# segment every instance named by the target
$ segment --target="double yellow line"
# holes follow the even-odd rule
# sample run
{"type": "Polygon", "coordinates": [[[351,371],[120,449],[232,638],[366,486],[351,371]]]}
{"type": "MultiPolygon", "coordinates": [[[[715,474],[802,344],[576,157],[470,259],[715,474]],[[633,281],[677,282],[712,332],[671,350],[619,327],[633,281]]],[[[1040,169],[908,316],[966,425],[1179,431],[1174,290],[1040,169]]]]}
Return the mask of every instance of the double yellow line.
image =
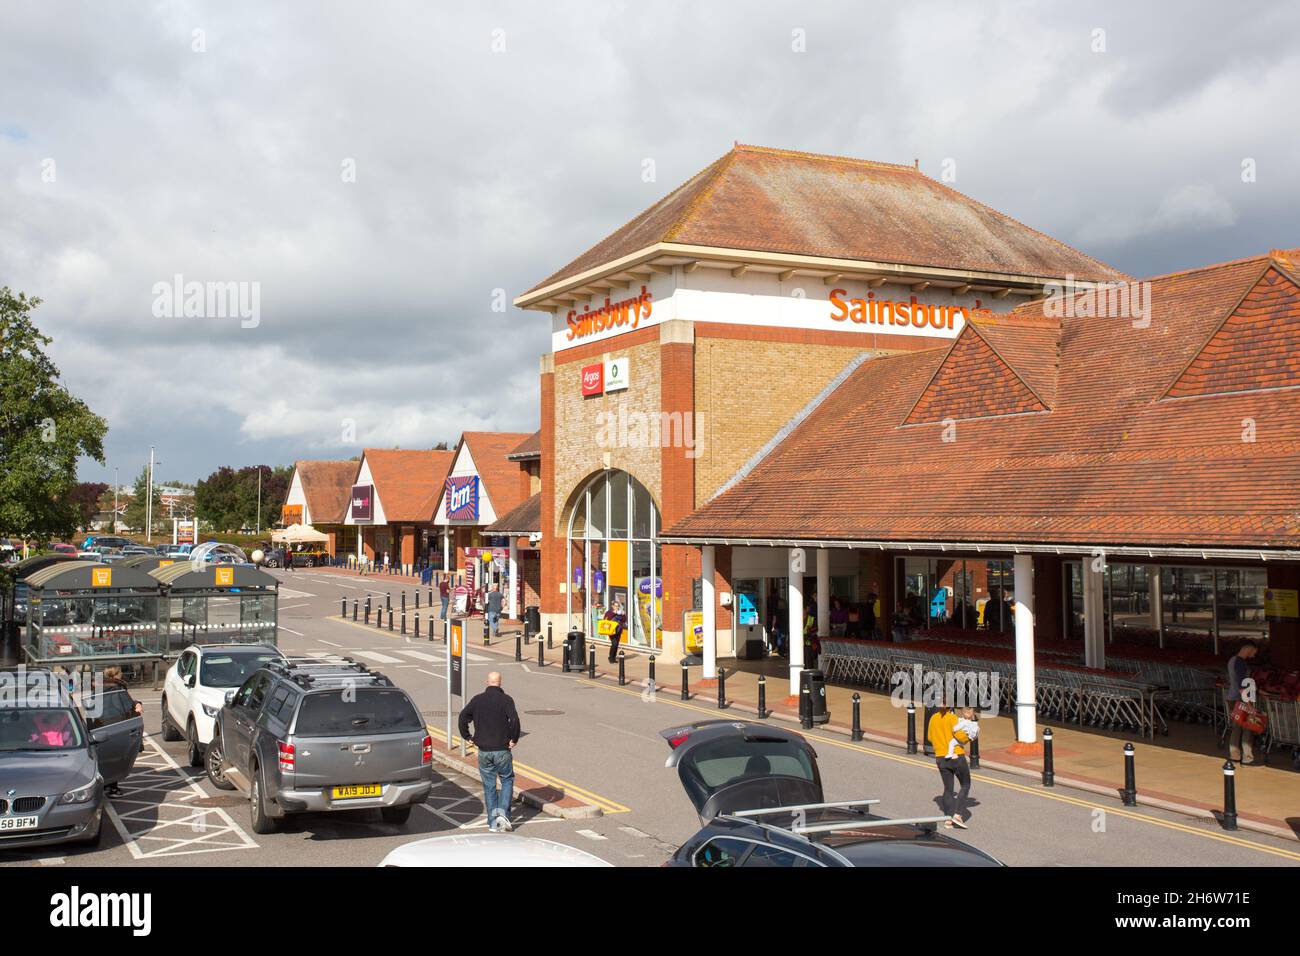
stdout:
{"type": "MultiPolygon", "coordinates": [[[[515,759],[514,765],[517,770],[527,776],[563,792],[567,796],[571,796],[584,802],[599,807],[605,815],[631,812],[630,808],[563,779],[547,773],[515,759]]],[[[446,732],[426,724],[429,733],[446,743],[446,732]]],[[[472,745],[467,744],[467,754],[473,751],[472,745]]]]}

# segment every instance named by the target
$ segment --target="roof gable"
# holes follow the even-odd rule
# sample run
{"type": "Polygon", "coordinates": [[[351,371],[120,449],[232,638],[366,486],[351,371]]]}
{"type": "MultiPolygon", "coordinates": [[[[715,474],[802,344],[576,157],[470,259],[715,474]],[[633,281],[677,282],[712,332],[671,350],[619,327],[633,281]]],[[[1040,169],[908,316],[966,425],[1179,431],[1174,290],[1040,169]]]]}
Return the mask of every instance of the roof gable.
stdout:
{"type": "Polygon", "coordinates": [[[1256,281],[1227,314],[1163,396],[1170,399],[1300,387],[1300,290],[1294,277],[1270,262],[1256,281]]]}
{"type": "Polygon", "coordinates": [[[453,457],[450,451],[430,450],[365,449],[364,459],[375,488],[375,498],[382,502],[383,516],[387,522],[402,521],[428,522],[432,519],[434,505],[453,457]]]}
{"type": "Polygon", "coordinates": [[[332,524],[341,522],[348,505],[351,487],[358,472],[359,462],[350,460],[341,461],[327,460],[300,460],[295,463],[295,481],[299,483],[306,506],[306,512],[312,523],[332,524]]]}
{"type": "Polygon", "coordinates": [[[905,425],[942,421],[948,419],[969,419],[1047,411],[1048,406],[993,347],[975,324],[971,322],[960,334],[903,421],[905,425]]]}

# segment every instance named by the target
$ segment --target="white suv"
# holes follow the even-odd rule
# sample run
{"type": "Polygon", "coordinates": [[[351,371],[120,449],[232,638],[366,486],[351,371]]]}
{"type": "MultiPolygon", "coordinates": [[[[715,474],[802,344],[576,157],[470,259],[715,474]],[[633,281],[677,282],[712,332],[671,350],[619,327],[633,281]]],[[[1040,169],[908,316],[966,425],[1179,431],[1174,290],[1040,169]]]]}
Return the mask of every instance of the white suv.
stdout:
{"type": "Polygon", "coordinates": [[[269,662],[284,662],[284,657],[275,646],[260,644],[215,644],[211,645],[193,645],[185,649],[167,673],[161,702],[163,739],[167,741],[187,740],[188,744],[188,760],[191,767],[202,767],[208,745],[212,740],[217,713],[245,680],[269,662]]]}

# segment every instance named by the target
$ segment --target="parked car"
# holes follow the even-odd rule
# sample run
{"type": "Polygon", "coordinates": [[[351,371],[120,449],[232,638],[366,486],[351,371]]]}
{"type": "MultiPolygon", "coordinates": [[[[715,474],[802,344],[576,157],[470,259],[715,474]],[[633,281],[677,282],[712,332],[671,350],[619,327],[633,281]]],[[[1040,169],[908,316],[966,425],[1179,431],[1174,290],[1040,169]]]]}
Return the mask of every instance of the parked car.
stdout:
{"type": "Polygon", "coordinates": [[[82,544],[83,549],[100,548],[106,548],[121,549],[133,543],[125,537],[114,535],[89,535],[82,544]]]}
{"type": "Polygon", "coordinates": [[[209,779],[220,790],[238,789],[248,796],[252,830],[260,834],[273,832],[285,816],[296,813],[379,809],[385,822],[405,824],[415,804],[424,802],[432,788],[432,739],[413,700],[386,677],[348,659],[338,662],[306,658],[267,664],[247,679],[219,712],[206,763],[209,779]]]}
{"type": "Polygon", "coordinates": [[[174,559],[179,558],[189,553],[191,549],[191,545],[187,544],[163,544],[156,547],[156,552],[161,556],[174,559]]]}
{"type": "Polygon", "coordinates": [[[62,843],[96,845],[102,834],[106,787],[128,776],[143,745],[143,721],[124,689],[108,684],[97,697],[82,699],[80,708],[56,674],[28,669],[21,696],[0,698],[0,782],[0,849],[62,843]],[[44,682],[32,682],[33,673],[48,675],[44,682]]]}
{"type": "Polygon", "coordinates": [[[188,744],[188,762],[191,767],[201,767],[213,736],[218,712],[247,678],[266,664],[285,661],[284,656],[271,644],[215,644],[211,645],[194,645],[185,649],[166,674],[161,702],[163,740],[168,741],[186,740],[188,744]]]}
{"type": "MultiPolygon", "coordinates": [[[[320,565],[328,564],[329,556],[325,550],[319,548],[302,551],[293,550],[288,552],[292,557],[293,566],[311,568],[320,565]]],[[[274,568],[280,568],[285,567],[285,560],[286,550],[282,548],[274,548],[267,552],[265,558],[265,565],[274,568]]]]}
{"type": "Polygon", "coordinates": [[[937,831],[945,816],[883,817],[868,811],[877,800],[825,802],[814,748],[801,735],[782,728],[751,721],[708,720],[661,731],[671,750],[666,766],[674,768],[704,827],[675,852],[665,866],[683,867],[997,867],[1003,864],[984,852],[937,831]]]}
{"type": "Polygon", "coordinates": [[[57,553],[68,554],[75,556],[79,553],[79,549],[74,545],[66,543],[56,543],[51,545],[50,550],[57,553]]]}
{"type": "Polygon", "coordinates": [[[139,555],[156,556],[158,553],[156,549],[150,546],[133,544],[122,547],[121,552],[124,557],[130,557],[139,555]]]}
{"type": "Polygon", "coordinates": [[[504,833],[478,833],[424,839],[405,844],[389,852],[379,865],[385,867],[608,867],[613,865],[585,851],[549,840],[504,833]]]}

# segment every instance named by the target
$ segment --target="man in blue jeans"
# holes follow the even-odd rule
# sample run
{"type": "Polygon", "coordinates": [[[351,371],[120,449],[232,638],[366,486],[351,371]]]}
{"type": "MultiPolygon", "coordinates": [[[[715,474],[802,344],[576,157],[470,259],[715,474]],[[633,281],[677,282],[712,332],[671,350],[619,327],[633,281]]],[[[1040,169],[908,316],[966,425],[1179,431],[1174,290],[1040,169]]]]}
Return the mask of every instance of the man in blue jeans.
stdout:
{"type": "Polygon", "coordinates": [[[503,606],[503,596],[498,585],[494,584],[485,601],[485,612],[492,636],[496,637],[498,633],[498,628],[503,606]]]}
{"type": "Polygon", "coordinates": [[[510,819],[510,811],[514,782],[512,751],[520,736],[521,727],[514,701],[501,689],[501,673],[492,672],[487,675],[487,685],[484,691],[470,700],[460,714],[458,723],[460,736],[473,742],[478,751],[478,763],[483,786],[486,816],[491,832],[509,831],[513,829],[510,819]]]}

